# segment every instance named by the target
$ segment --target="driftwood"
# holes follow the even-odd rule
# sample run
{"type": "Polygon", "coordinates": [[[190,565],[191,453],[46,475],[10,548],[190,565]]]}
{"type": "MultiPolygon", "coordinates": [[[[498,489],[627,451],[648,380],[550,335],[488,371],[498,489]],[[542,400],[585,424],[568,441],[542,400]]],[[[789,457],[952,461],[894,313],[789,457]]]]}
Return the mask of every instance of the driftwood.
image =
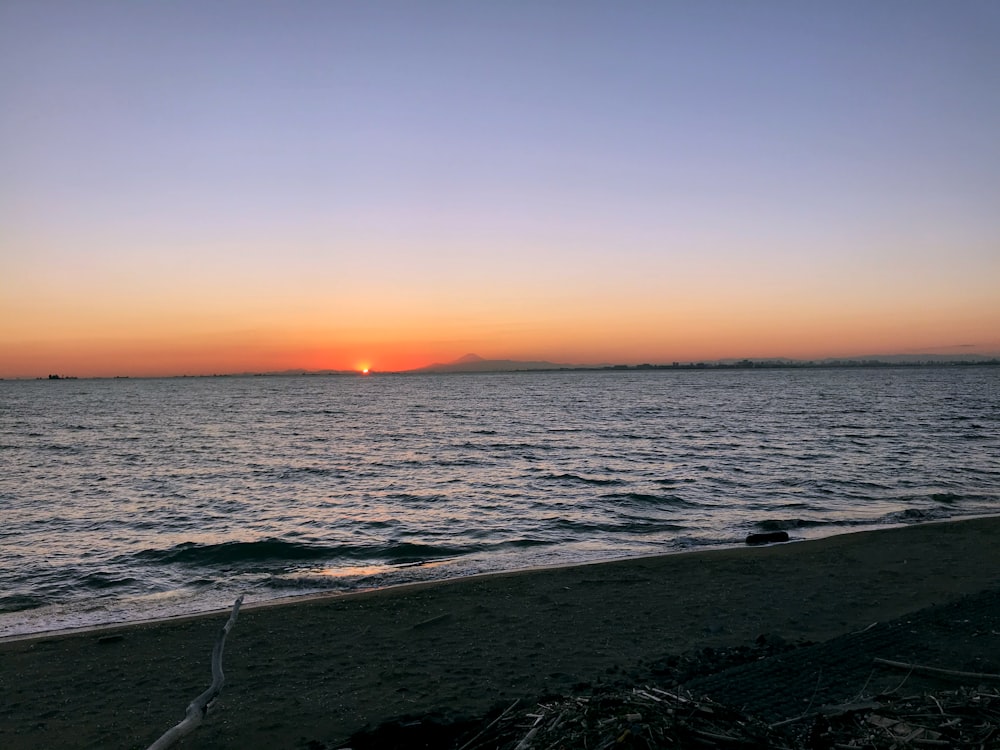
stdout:
{"type": "Polygon", "coordinates": [[[240,595],[236,600],[229,618],[218,634],[213,649],[211,666],[213,678],[211,685],[188,705],[185,718],[166,732],[147,749],[149,750],[164,750],[195,729],[203,720],[213,702],[221,692],[225,681],[222,665],[222,658],[226,637],[235,624],[244,596],[240,595]]]}
{"type": "Polygon", "coordinates": [[[1000,681],[1000,674],[969,672],[938,668],[924,665],[888,660],[876,657],[873,661],[877,665],[910,671],[915,673],[961,680],[992,681],[1000,681]]]}
{"type": "Polygon", "coordinates": [[[519,700],[516,700],[495,719],[489,723],[486,727],[461,746],[458,750],[466,750],[481,737],[503,719],[512,710],[518,705],[519,700]]]}

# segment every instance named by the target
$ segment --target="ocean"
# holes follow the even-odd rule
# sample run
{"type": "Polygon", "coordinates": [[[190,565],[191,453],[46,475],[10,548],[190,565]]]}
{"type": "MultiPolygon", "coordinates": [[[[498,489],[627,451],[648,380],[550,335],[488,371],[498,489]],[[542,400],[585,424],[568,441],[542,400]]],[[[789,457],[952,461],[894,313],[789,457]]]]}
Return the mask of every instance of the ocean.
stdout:
{"type": "Polygon", "coordinates": [[[356,590],[481,573],[741,544],[749,532],[786,529],[794,541],[870,527],[1000,513],[1000,367],[932,367],[582,371],[415,375],[206,377],[202,378],[0,381],[0,637],[221,609],[245,592],[248,603],[304,594],[356,590]]]}

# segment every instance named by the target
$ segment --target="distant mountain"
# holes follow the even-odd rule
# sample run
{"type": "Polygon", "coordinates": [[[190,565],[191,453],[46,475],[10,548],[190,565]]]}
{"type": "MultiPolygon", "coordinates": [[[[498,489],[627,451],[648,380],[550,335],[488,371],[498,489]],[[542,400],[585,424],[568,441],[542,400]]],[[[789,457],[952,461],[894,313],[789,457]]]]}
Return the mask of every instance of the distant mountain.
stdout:
{"type": "Polygon", "coordinates": [[[558,364],[546,361],[489,360],[472,353],[470,353],[450,363],[438,363],[408,371],[415,373],[458,373],[491,372],[564,369],[572,366],[558,364]]]}

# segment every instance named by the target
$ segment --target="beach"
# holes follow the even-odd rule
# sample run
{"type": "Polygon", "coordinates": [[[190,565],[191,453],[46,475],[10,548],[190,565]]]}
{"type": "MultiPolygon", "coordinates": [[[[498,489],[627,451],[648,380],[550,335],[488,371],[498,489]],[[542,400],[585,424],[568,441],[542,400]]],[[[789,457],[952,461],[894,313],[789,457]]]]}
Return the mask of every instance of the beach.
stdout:
{"type": "MultiPolygon", "coordinates": [[[[1000,518],[981,518],[867,531],[758,548],[728,548],[467,578],[258,606],[247,600],[225,646],[226,688],[201,727],[177,745],[184,748],[280,748],[337,747],[355,732],[399,717],[432,714],[448,719],[481,717],[497,705],[628,677],[642,678],[659,659],[707,647],[720,648],[750,643],[762,635],[789,641],[821,642],[1000,587],[1000,518]]],[[[7,748],[143,748],[183,718],[186,705],[209,685],[211,647],[229,612],[0,642],[0,746],[7,748]]],[[[985,629],[975,644],[983,663],[1000,661],[1000,633],[985,629]]]]}

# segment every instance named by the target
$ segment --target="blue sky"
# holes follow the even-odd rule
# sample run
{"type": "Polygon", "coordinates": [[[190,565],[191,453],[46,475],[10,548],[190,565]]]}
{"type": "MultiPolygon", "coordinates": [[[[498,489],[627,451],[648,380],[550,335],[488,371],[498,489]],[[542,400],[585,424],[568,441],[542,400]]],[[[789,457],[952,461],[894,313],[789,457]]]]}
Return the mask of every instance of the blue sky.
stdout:
{"type": "Polygon", "coordinates": [[[211,2],[14,2],[0,7],[0,173],[1,344],[14,353],[68,351],[73,343],[108,344],[107,357],[174,346],[180,359],[191,332],[265,348],[292,337],[338,361],[405,345],[431,360],[471,350],[493,355],[655,359],[821,353],[811,339],[837,340],[828,354],[957,346],[1000,352],[1000,211],[1000,4],[993,2],[211,2]],[[799,311],[814,333],[778,326],[799,311]]]}

